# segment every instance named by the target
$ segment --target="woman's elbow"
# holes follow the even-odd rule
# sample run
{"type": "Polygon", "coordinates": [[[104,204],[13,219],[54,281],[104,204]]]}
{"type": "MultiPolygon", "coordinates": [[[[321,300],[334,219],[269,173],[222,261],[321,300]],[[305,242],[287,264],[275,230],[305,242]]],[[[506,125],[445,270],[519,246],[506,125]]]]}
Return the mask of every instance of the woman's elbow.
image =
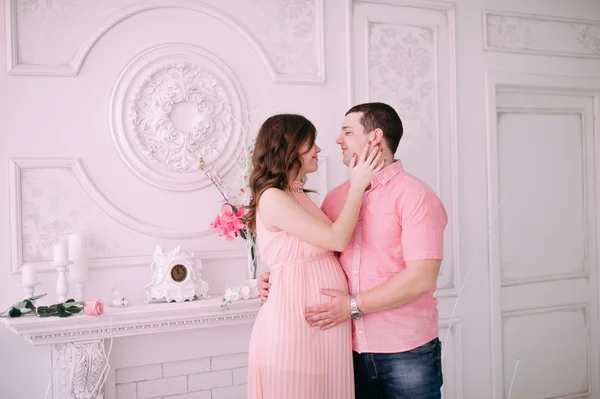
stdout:
{"type": "Polygon", "coordinates": [[[345,250],[349,240],[345,240],[340,237],[333,239],[333,241],[330,249],[337,252],[341,252],[345,250]]]}

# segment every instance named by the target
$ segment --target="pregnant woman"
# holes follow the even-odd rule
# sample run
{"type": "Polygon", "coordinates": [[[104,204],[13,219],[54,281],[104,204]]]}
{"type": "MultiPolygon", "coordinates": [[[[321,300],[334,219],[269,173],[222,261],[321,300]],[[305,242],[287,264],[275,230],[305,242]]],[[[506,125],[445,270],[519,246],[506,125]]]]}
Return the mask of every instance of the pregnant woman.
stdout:
{"type": "Polygon", "coordinates": [[[250,179],[252,198],[246,218],[247,225],[256,232],[261,258],[271,271],[269,300],[262,306],[253,329],[249,352],[248,383],[248,399],[354,399],[354,391],[351,334],[351,324],[346,322],[327,330],[313,329],[305,320],[304,309],[331,300],[320,293],[320,288],[332,288],[348,292],[347,281],[334,252],[343,250],[349,241],[358,218],[364,192],[369,185],[372,176],[383,167],[380,147],[366,146],[361,155],[353,159],[349,166],[351,187],[344,207],[336,222],[332,223],[313,201],[307,195],[303,187],[304,175],[317,171],[319,147],[315,144],[316,130],[313,124],[301,115],[282,114],[270,117],[262,125],[257,136],[253,157],[253,169],[250,179]]]}

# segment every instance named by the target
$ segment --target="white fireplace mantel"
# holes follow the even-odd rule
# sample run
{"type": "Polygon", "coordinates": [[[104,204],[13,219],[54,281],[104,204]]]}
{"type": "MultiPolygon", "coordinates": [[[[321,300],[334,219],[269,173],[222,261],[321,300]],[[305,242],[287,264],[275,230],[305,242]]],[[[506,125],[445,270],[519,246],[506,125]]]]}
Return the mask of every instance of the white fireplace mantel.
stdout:
{"type": "Polygon", "coordinates": [[[17,318],[0,318],[1,324],[33,345],[51,344],[52,349],[52,386],[54,399],[104,399],[104,387],[101,383],[106,375],[108,359],[104,346],[104,340],[109,338],[211,327],[215,327],[254,322],[261,305],[259,299],[241,300],[228,305],[229,310],[222,312],[221,307],[222,301],[220,297],[213,299],[203,299],[190,302],[176,303],[131,304],[125,307],[114,308],[105,306],[103,316],[90,316],[80,314],[66,318],[51,317],[25,316],[17,318]]]}
{"type": "Polygon", "coordinates": [[[207,327],[213,327],[254,322],[260,306],[260,299],[241,300],[229,305],[229,310],[221,312],[221,297],[212,299],[203,299],[190,302],[175,303],[131,304],[125,307],[115,308],[104,305],[104,314],[96,317],[80,314],[66,318],[52,317],[44,318],[32,316],[23,316],[19,318],[0,318],[3,325],[29,342],[34,345],[69,343],[94,340],[105,338],[174,331],[207,327]]]}

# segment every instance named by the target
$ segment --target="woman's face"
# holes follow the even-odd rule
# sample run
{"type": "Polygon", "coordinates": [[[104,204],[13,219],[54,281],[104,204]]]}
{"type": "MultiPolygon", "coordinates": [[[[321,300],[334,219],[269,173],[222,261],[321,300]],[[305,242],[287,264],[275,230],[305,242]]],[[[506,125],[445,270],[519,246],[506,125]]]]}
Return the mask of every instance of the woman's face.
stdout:
{"type": "Polygon", "coordinates": [[[301,167],[299,173],[299,178],[307,174],[316,172],[318,169],[318,154],[321,150],[316,143],[310,148],[308,143],[300,147],[299,155],[301,163],[301,167]]]}

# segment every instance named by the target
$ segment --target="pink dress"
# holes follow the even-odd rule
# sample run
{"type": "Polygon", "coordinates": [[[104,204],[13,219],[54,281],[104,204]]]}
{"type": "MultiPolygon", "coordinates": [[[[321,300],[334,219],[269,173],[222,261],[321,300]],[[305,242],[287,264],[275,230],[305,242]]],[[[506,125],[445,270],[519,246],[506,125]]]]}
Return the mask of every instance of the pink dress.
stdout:
{"type": "MultiPolygon", "coordinates": [[[[256,223],[258,246],[263,262],[269,266],[271,287],[268,299],[262,306],[254,325],[249,348],[248,383],[248,399],[354,399],[354,380],[353,373],[351,323],[347,321],[324,332],[317,327],[311,327],[305,320],[305,308],[311,306],[330,301],[330,297],[319,294],[321,288],[332,288],[348,292],[347,281],[334,252],[307,243],[282,231],[274,233],[265,229],[258,214],[256,223]]],[[[290,193],[308,211],[330,224],[329,219],[305,193],[290,193]]]]}

